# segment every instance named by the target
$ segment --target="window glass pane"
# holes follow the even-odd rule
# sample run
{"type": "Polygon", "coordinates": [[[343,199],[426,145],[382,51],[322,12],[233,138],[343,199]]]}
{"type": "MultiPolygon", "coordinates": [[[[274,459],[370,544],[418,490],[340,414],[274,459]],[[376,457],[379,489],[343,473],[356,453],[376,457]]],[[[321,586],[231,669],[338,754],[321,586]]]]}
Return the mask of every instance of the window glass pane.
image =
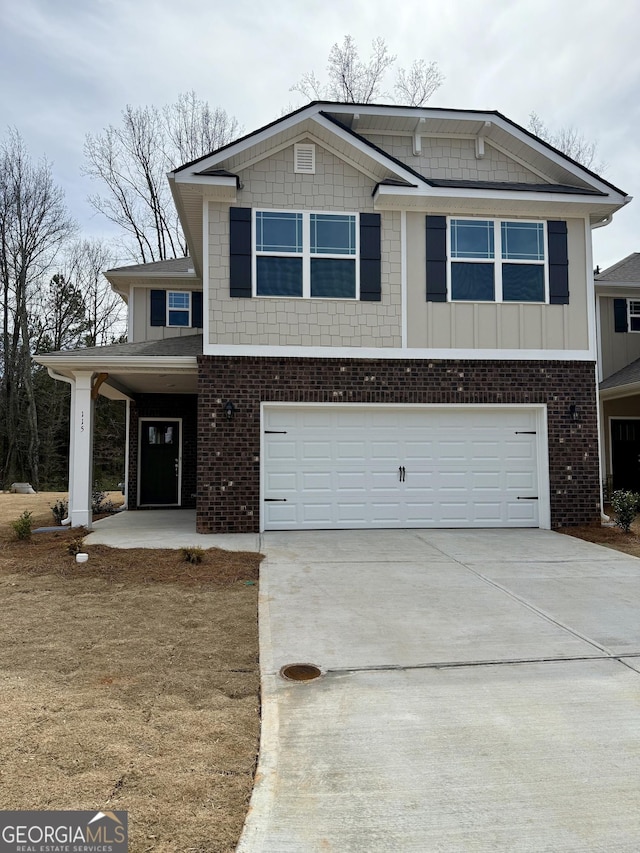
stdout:
{"type": "Polygon", "coordinates": [[[630,316],[640,316],[640,301],[630,300],[628,304],[629,304],[629,312],[630,316]]]}
{"type": "Polygon", "coordinates": [[[311,252],[318,254],[337,254],[356,255],[356,240],[355,217],[347,215],[334,215],[310,214],[311,252]]]}
{"type": "Polygon", "coordinates": [[[316,259],[311,259],[311,297],[338,298],[355,298],[356,292],[355,269],[355,262],[350,260],[316,259]]]}
{"type": "Polygon", "coordinates": [[[630,317],[629,330],[633,332],[640,332],[640,317],[636,316],[630,317]]]}
{"type": "Polygon", "coordinates": [[[451,220],[451,258],[478,258],[489,259],[494,257],[494,225],[492,221],[474,220],[451,220]]]}
{"type": "Polygon", "coordinates": [[[189,318],[188,311],[178,311],[170,310],[168,316],[168,326],[188,326],[189,322],[189,318]]]}
{"type": "Polygon", "coordinates": [[[182,309],[189,310],[189,304],[190,294],[187,292],[182,293],[178,292],[168,292],[168,302],[169,308],[182,309]]]}
{"type": "Polygon", "coordinates": [[[274,296],[302,296],[302,258],[266,257],[257,257],[257,294],[263,296],[267,295],[274,296]]]}
{"type": "Polygon", "coordinates": [[[544,260],[544,232],[543,223],[519,222],[501,222],[502,254],[503,259],[520,260],[544,260]]]}
{"type": "Polygon", "coordinates": [[[169,445],[173,444],[173,436],[174,430],[173,426],[168,426],[165,428],[164,439],[164,443],[169,445]]]}
{"type": "Polygon", "coordinates": [[[543,265],[511,264],[505,263],[502,267],[503,291],[503,301],[530,302],[544,302],[545,297],[544,286],[544,269],[543,265]]]}
{"type": "Polygon", "coordinates": [[[302,214],[294,213],[268,212],[262,211],[256,213],[256,251],[298,253],[302,252],[302,214]]]}
{"type": "Polygon", "coordinates": [[[494,277],[494,265],[490,263],[451,263],[451,299],[456,300],[491,301],[495,300],[494,277]]]}

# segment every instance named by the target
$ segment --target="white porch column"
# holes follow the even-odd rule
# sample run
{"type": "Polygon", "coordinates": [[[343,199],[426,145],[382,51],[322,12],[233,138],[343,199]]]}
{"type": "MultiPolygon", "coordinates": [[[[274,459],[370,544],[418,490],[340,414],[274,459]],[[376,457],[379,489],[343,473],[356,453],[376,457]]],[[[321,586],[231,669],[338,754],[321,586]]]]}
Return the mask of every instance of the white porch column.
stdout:
{"type": "Polygon", "coordinates": [[[72,466],[70,477],[69,514],[72,526],[84,526],[91,529],[91,511],[93,455],[93,427],[92,372],[75,373],[75,391],[72,396],[71,442],[70,455],[72,466]]]}

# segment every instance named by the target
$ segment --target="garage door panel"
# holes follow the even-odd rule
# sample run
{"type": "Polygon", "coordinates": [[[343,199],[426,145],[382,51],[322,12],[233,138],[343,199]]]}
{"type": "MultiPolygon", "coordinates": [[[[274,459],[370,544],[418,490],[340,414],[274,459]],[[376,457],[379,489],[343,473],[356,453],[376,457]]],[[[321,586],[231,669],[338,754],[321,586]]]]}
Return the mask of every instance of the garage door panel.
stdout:
{"type": "Polygon", "coordinates": [[[534,433],[537,419],[535,410],[447,408],[385,408],[332,405],[312,407],[265,407],[263,497],[277,499],[264,502],[264,520],[266,529],[356,527],[538,526],[538,502],[516,499],[538,496],[537,475],[538,437],[534,434],[515,435],[517,431],[534,433]]]}

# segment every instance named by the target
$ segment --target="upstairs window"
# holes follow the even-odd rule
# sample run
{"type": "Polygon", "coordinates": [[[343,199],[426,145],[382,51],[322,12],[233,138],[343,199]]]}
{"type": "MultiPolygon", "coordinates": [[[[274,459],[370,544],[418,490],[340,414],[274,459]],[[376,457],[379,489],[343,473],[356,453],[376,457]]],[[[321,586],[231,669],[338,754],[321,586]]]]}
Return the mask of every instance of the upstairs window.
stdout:
{"type": "Polygon", "coordinates": [[[167,326],[180,326],[189,327],[191,324],[191,293],[187,291],[168,291],[167,296],[167,326]]]}
{"type": "Polygon", "coordinates": [[[358,234],[356,215],[278,211],[255,211],[255,291],[257,296],[358,299],[358,234]]]}
{"type": "Polygon", "coordinates": [[[640,301],[636,300],[628,300],[628,330],[631,332],[640,332],[640,301]]]}
{"type": "Polygon", "coordinates": [[[450,219],[450,263],[451,301],[546,302],[548,287],[545,222],[506,221],[471,219],[450,219]]]}

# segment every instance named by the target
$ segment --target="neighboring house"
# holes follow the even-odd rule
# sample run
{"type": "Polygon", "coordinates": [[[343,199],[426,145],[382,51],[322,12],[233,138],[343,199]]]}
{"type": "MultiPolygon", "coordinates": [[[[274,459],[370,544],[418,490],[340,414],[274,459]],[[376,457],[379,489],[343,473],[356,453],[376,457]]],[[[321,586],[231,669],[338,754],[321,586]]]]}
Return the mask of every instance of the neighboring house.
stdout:
{"type": "Polygon", "coordinates": [[[599,370],[602,437],[602,468],[608,490],[625,489],[640,491],[640,253],[634,253],[595,276],[599,335],[599,370]]]}
{"type": "Polygon", "coordinates": [[[92,400],[100,393],[127,401],[127,507],[196,506],[199,532],[313,528],[562,526],[598,522],[601,510],[596,373],[596,321],[591,234],[629,200],[624,193],[496,112],[315,102],[169,174],[170,185],[190,250],[190,258],[111,270],[105,274],[129,305],[129,344],[39,356],[53,376],[72,383],[71,523],[89,523],[92,400]]]}

